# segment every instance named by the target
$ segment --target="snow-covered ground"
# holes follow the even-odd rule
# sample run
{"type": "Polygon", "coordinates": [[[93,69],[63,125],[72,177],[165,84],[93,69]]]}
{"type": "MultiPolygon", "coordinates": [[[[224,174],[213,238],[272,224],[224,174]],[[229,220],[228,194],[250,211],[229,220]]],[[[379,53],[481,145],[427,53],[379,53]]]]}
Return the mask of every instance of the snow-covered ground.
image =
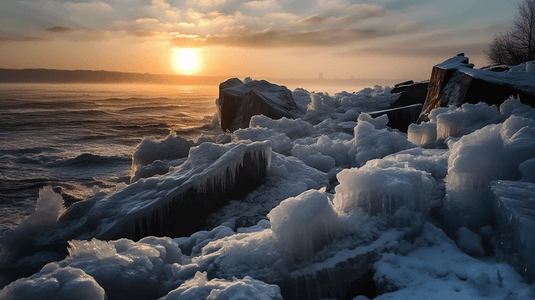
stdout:
{"type": "MultiPolygon", "coordinates": [[[[148,175],[110,195],[100,195],[92,214],[104,213],[106,222],[95,226],[100,231],[87,233],[87,240],[70,240],[67,258],[49,263],[34,275],[17,280],[0,291],[0,299],[71,299],[73,294],[85,299],[280,299],[315,299],[326,298],[355,299],[486,299],[535,299],[535,286],[525,257],[534,257],[535,231],[530,231],[535,215],[535,110],[516,99],[508,99],[499,108],[481,103],[433,110],[428,123],[411,125],[407,134],[387,128],[387,116],[372,118],[365,113],[388,108],[395,99],[389,88],[373,87],[354,93],[325,94],[296,89],[292,94],[304,118],[273,120],[263,116],[254,116],[249,127],[210,140],[225,145],[201,144],[190,149],[188,160],[183,159],[184,148],[194,145],[170,135],[166,142],[144,141],[134,155],[136,169],[144,168],[148,175]],[[268,180],[238,202],[236,198],[208,218],[211,227],[187,237],[146,237],[136,242],[126,239],[104,241],[89,237],[110,228],[117,222],[110,211],[111,200],[120,198],[121,204],[135,199],[136,206],[122,205],[121,213],[128,215],[142,211],[146,199],[163,199],[177,187],[172,181],[183,182],[189,170],[210,168],[195,154],[218,156],[217,164],[235,170],[236,155],[251,148],[257,153],[270,154],[268,180]],[[502,212],[496,203],[513,203],[511,199],[525,202],[502,212]],[[527,206],[523,216],[516,211],[527,206]],[[176,146],[177,155],[168,154],[176,146]],[[494,218],[501,213],[507,217],[494,218]]],[[[35,235],[55,221],[63,210],[61,198],[51,190],[43,190],[36,213],[0,242],[6,243],[35,235]]],[[[38,252],[24,261],[38,260],[47,252],[38,252]]],[[[68,228],[49,227],[60,231],[68,228]]]]}

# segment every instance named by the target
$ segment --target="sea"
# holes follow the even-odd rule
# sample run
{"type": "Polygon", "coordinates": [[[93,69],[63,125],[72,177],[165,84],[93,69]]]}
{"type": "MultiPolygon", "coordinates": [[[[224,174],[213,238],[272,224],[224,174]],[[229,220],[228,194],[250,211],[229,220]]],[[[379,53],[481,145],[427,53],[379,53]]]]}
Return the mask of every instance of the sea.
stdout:
{"type": "Polygon", "coordinates": [[[220,130],[211,125],[216,109],[215,101],[218,96],[218,86],[147,85],[133,84],[4,84],[0,86],[0,235],[7,230],[16,226],[25,218],[34,212],[40,189],[48,185],[61,194],[67,206],[92,196],[95,191],[113,189],[119,184],[129,183],[133,153],[140,142],[146,137],[164,138],[173,132],[188,139],[195,140],[202,136],[211,136],[219,134],[220,130]]]}

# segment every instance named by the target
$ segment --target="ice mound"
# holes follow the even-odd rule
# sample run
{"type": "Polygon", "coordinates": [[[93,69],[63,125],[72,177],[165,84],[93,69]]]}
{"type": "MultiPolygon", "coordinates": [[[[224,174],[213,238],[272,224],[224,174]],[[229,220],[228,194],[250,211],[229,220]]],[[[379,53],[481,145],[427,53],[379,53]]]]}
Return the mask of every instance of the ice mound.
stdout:
{"type": "Polygon", "coordinates": [[[175,132],[171,132],[165,139],[157,140],[152,137],[144,138],[137,148],[132,157],[132,164],[131,177],[134,177],[138,168],[148,165],[156,160],[172,160],[187,157],[190,149],[194,144],[194,142],[185,139],[179,136],[177,136],[175,132]]]}
{"type": "Polygon", "coordinates": [[[350,155],[354,153],[355,166],[363,166],[368,160],[376,158],[381,158],[387,155],[407,149],[417,147],[417,146],[407,140],[406,136],[399,132],[389,131],[386,127],[389,118],[385,115],[376,118],[372,118],[366,114],[360,114],[358,120],[358,122],[354,130],[354,140],[353,138],[354,148],[350,153],[350,155]]]}
{"type": "Polygon", "coordinates": [[[511,262],[526,279],[530,283],[535,282],[535,257],[532,250],[535,249],[535,183],[504,181],[496,181],[491,184],[491,188],[494,195],[493,205],[498,229],[499,244],[505,252],[507,260],[511,262]]]}
{"type": "Polygon", "coordinates": [[[340,183],[335,189],[334,205],[338,211],[347,213],[359,207],[364,210],[372,214],[383,214],[392,213],[404,205],[409,211],[427,214],[431,202],[437,194],[437,190],[440,190],[440,186],[430,173],[410,167],[397,167],[377,168],[377,165],[371,164],[367,164],[363,167],[359,168],[345,169],[338,173],[337,177],[340,183]]]}
{"type": "Polygon", "coordinates": [[[227,300],[241,299],[260,300],[282,300],[280,293],[280,288],[276,285],[270,285],[247,276],[242,279],[233,278],[232,280],[216,279],[208,280],[206,272],[197,272],[193,279],[187,281],[179,287],[160,299],[163,300],[227,300]]]}
{"type": "Polygon", "coordinates": [[[32,299],[49,300],[60,300],[77,298],[87,300],[102,300],[106,299],[105,292],[103,288],[99,286],[95,279],[87,274],[82,269],[67,267],[62,269],[53,263],[44,267],[40,272],[29,277],[20,279],[10,284],[0,291],[0,298],[6,300],[32,299]]]}
{"type": "Polygon", "coordinates": [[[288,248],[292,254],[292,258],[299,261],[309,261],[317,251],[321,250],[324,246],[332,240],[334,235],[338,229],[339,223],[337,214],[334,210],[332,203],[326,195],[318,191],[311,190],[301,194],[301,195],[284,200],[268,214],[271,224],[271,228],[278,242],[284,247],[288,248]]]}

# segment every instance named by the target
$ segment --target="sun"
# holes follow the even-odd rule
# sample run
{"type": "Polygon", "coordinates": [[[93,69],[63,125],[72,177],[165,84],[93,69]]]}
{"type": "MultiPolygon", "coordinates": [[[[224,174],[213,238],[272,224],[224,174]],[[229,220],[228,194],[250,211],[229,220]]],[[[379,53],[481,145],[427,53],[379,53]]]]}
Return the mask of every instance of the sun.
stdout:
{"type": "Polygon", "coordinates": [[[199,59],[198,55],[195,50],[191,50],[178,49],[174,51],[173,57],[175,69],[179,72],[186,74],[192,74],[197,72],[199,68],[199,59]]]}

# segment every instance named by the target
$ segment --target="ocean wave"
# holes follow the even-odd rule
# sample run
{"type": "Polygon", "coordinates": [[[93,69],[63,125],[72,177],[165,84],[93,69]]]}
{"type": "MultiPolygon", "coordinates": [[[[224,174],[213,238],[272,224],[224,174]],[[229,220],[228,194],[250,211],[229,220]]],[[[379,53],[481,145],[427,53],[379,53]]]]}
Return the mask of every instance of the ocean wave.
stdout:
{"type": "Polygon", "coordinates": [[[99,166],[109,166],[118,163],[124,164],[132,159],[130,157],[110,156],[102,156],[89,153],[84,153],[72,158],[62,158],[52,157],[44,155],[33,156],[31,155],[27,156],[23,156],[15,158],[15,162],[22,164],[31,164],[38,165],[42,167],[52,168],[59,167],[76,167],[99,166]]]}
{"type": "Polygon", "coordinates": [[[55,148],[49,147],[29,147],[31,148],[11,149],[0,149],[0,154],[9,155],[28,154],[49,153],[55,153],[60,152],[60,150],[55,148]]]}
{"type": "Polygon", "coordinates": [[[73,158],[62,160],[58,160],[49,166],[62,167],[83,167],[93,165],[108,165],[113,164],[119,162],[123,163],[130,160],[131,158],[116,156],[102,156],[89,153],[84,153],[73,158]]]}

